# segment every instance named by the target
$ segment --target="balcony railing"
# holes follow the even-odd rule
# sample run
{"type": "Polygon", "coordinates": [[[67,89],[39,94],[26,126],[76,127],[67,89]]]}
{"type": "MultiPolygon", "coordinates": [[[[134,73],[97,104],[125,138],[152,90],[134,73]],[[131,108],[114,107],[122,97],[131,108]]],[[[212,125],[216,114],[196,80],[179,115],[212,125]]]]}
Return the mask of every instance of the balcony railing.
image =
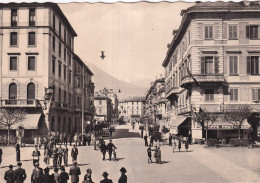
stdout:
{"type": "Polygon", "coordinates": [[[188,113],[192,110],[191,109],[189,105],[188,106],[182,107],[177,108],[176,111],[177,109],[177,114],[180,115],[181,114],[188,113]]]}
{"type": "Polygon", "coordinates": [[[221,82],[221,83],[225,82],[224,75],[222,74],[204,75],[206,74],[195,74],[191,76],[186,76],[181,79],[181,87],[184,87],[188,85],[188,84],[197,83],[195,82],[200,83],[211,82],[209,83],[215,82],[219,82],[217,83],[221,82]]]}
{"type": "Polygon", "coordinates": [[[38,100],[34,99],[7,99],[5,100],[1,100],[1,107],[41,107],[41,106],[38,100]]]}

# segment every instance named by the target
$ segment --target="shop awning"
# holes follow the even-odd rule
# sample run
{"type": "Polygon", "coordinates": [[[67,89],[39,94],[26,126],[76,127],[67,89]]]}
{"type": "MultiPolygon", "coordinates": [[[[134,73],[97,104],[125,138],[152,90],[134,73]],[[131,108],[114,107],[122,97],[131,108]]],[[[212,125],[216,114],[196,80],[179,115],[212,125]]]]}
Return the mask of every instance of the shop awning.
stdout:
{"type": "Polygon", "coordinates": [[[182,115],[178,116],[176,116],[176,117],[171,119],[170,124],[170,128],[175,128],[179,126],[180,124],[184,122],[187,117],[182,115]]]}
{"type": "MultiPolygon", "coordinates": [[[[224,119],[220,119],[220,118],[215,121],[217,122],[214,122],[211,126],[211,123],[208,124],[209,126],[208,130],[209,129],[223,130],[238,129],[238,126],[237,126],[239,123],[237,122],[232,124],[232,123],[225,121],[222,120],[224,119]],[[234,125],[234,124],[238,124],[236,125],[234,125]]],[[[250,124],[248,123],[247,119],[245,119],[242,124],[241,129],[248,129],[250,128],[250,124]]]]}
{"type": "Polygon", "coordinates": [[[25,120],[19,123],[14,124],[11,128],[12,129],[19,129],[17,128],[21,127],[25,129],[38,129],[38,126],[39,120],[42,114],[41,113],[39,114],[26,114],[25,119],[25,120]]]}

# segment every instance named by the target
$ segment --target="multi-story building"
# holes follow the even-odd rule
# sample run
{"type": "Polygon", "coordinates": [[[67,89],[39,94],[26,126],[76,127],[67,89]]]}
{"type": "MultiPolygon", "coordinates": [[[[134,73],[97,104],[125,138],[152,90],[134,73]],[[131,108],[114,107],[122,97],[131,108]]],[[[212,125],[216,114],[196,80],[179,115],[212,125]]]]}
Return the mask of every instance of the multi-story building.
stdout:
{"type": "Polygon", "coordinates": [[[144,116],[145,112],[145,97],[128,97],[130,98],[119,100],[118,110],[119,112],[119,117],[125,122],[130,122],[135,121],[135,122],[139,121],[140,123],[141,118],[144,116]]]}
{"type": "Polygon", "coordinates": [[[148,120],[149,125],[160,125],[160,128],[164,127],[162,126],[168,127],[168,123],[166,123],[167,119],[166,112],[166,104],[167,100],[165,96],[165,87],[164,78],[159,78],[161,79],[157,79],[153,82],[152,82],[150,87],[146,96],[146,115],[148,118],[147,122],[148,120]]]}
{"type": "MultiPolygon", "coordinates": [[[[203,138],[202,128],[192,120],[191,116],[193,112],[197,112],[201,109],[205,109],[209,112],[217,112],[221,113],[226,108],[232,105],[239,104],[250,104],[253,112],[259,116],[260,108],[258,103],[260,99],[260,74],[259,70],[260,42],[259,43],[260,31],[259,2],[199,2],[195,5],[181,12],[183,18],[179,29],[173,32],[174,36],[172,42],[168,46],[168,51],[165,59],[162,64],[165,70],[166,97],[171,101],[167,103],[167,114],[172,130],[185,136],[191,134],[193,138],[203,138]]],[[[218,138],[225,138],[237,136],[237,129],[229,123],[221,121],[213,125],[208,136],[218,138]]],[[[259,118],[253,117],[251,121],[256,135],[256,129],[259,125],[259,118]]],[[[247,137],[249,125],[246,120],[243,125],[244,127],[242,136],[247,137]]]]}
{"type": "MultiPolygon", "coordinates": [[[[74,115],[74,93],[77,89],[74,87],[76,83],[74,75],[76,75],[74,63],[78,62],[79,58],[74,55],[74,39],[77,35],[75,31],[57,4],[53,3],[9,3],[0,5],[0,63],[1,67],[0,78],[0,87],[1,107],[22,107],[27,111],[26,120],[18,125],[25,128],[25,137],[31,138],[34,135],[45,135],[51,132],[78,132],[80,128],[79,121],[75,120],[74,115]]],[[[91,72],[81,61],[84,66],[89,79],[86,88],[94,93],[93,83],[91,81],[91,72]]]]}
{"type": "Polygon", "coordinates": [[[111,121],[113,124],[117,124],[118,118],[119,118],[118,109],[118,98],[117,94],[112,90],[114,89],[106,89],[105,92],[107,95],[111,100],[113,107],[113,112],[111,117],[111,121]]]}
{"type": "Polygon", "coordinates": [[[112,123],[111,122],[113,114],[113,106],[112,101],[107,95],[107,94],[102,91],[98,91],[100,92],[96,92],[94,98],[94,103],[96,110],[96,114],[95,118],[97,121],[98,122],[104,122],[108,124],[108,125],[112,123]]]}

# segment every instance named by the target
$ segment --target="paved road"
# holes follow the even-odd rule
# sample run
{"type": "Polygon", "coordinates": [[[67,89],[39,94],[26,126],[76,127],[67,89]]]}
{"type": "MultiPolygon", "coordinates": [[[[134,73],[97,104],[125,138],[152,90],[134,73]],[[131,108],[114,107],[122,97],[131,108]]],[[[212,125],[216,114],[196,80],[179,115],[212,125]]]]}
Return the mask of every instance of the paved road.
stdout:
{"type": "MultiPolygon", "coordinates": [[[[127,169],[128,183],[171,183],[175,182],[186,183],[214,183],[237,182],[245,183],[246,182],[260,182],[260,173],[250,169],[251,166],[256,170],[260,169],[259,161],[245,161],[237,163],[248,151],[252,157],[246,157],[248,158],[255,158],[259,160],[258,155],[260,153],[260,149],[250,149],[242,148],[234,150],[224,149],[205,148],[202,146],[196,145],[192,145],[190,149],[193,152],[179,152],[173,153],[171,148],[168,146],[161,146],[163,164],[159,165],[154,163],[150,164],[147,163],[147,153],[143,141],[140,137],[122,138],[117,137],[127,137],[132,135],[138,133],[138,130],[128,130],[130,126],[120,126],[118,130],[114,134],[113,142],[118,147],[117,154],[120,161],[110,161],[107,159],[103,162],[101,152],[93,150],[93,146],[79,147],[79,155],[78,160],[82,174],[80,178],[80,182],[82,180],[87,168],[91,168],[93,171],[92,179],[97,183],[102,179],[102,172],[106,170],[109,174],[109,177],[116,183],[120,175],[119,169],[123,166],[127,169]],[[230,153],[237,158],[237,162],[232,159],[230,153]]],[[[14,148],[4,148],[4,159],[0,169],[0,183],[4,182],[3,180],[4,172],[8,169],[7,167],[10,163],[15,164],[15,159],[14,148]]],[[[33,149],[30,147],[26,148],[23,148],[21,153],[23,165],[27,170],[28,178],[25,183],[30,183],[29,179],[32,169],[31,153],[33,149]]],[[[40,164],[43,169],[46,165],[42,162],[42,156],[40,164]]],[[[71,160],[69,157],[69,164],[71,164],[71,160]]],[[[68,172],[69,167],[65,168],[68,172]]]]}
{"type": "Polygon", "coordinates": [[[127,138],[140,138],[140,136],[139,132],[135,131],[129,131],[129,129],[124,129],[129,127],[125,125],[123,126],[119,126],[119,128],[115,129],[115,132],[113,132],[112,137],[107,137],[104,139],[112,139],[127,138]]]}

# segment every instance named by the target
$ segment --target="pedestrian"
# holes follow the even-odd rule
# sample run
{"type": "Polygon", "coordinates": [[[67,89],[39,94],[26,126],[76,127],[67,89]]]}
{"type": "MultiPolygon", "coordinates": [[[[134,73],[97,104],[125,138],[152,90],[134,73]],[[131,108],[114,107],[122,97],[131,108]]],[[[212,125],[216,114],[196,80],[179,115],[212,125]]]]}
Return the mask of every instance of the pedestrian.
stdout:
{"type": "Polygon", "coordinates": [[[127,183],[127,176],[124,174],[127,172],[125,168],[123,166],[120,170],[121,174],[120,179],[119,177],[118,183],[127,183]]]}
{"type": "Polygon", "coordinates": [[[150,146],[152,147],[153,146],[154,136],[152,134],[150,137],[150,146]]]}
{"type": "Polygon", "coordinates": [[[16,161],[19,162],[20,160],[20,144],[17,142],[15,146],[16,150],[16,161]]]}
{"type": "Polygon", "coordinates": [[[63,138],[63,133],[60,133],[59,139],[60,143],[61,144],[62,144],[64,139],[63,138]]]}
{"type": "Polygon", "coordinates": [[[91,174],[92,174],[92,170],[91,169],[88,169],[86,171],[88,173],[84,176],[84,181],[83,181],[84,183],[95,183],[92,181],[91,174]],[[85,181],[85,182],[84,181],[85,181]]]}
{"type": "Polygon", "coordinates": [[[145,143],[145,147],[149,146],[148,145],[148,143],[147,138],[148,138],[146,133],[145,132],[144,139],[145,143]]]}
{"type": "Polygon", "coordinates": [[[18,183],[24,183],[24,182],[27,177],[25,169],[21,168],[22,164],[23,163],[19,162],[18,161],[17,166],[18,167],[15,171],[15,182],[18,183]]]}
{"type": "Polygon", "coordinates": [[[81,175],[81,173],[80,169],[77,165],[77,161],[73,161],[73,167],[71,167],[69,171],[69,175],[71,175],[71,183],[78,183],[79,181],[79,175],[81,175]]]}
{"type": "Polygon", "coordinates": [[[59,169],[56,167],[55,166],[53,175],[55,183],[60,183],[60,174],[58,173],[59,169]]]}
{"type": "Polygon", "coordinates": [[[114,161],[117,161],[117,154],[115,148],[113,148],[113,155],[114,161]]]}
{"type": "Polygon", "coordinates": [[[58,167],[61,167],[62,163],[63,153],[63,148],[62,148],[60,143],[57,153],[58,153],[58,159],[57,163],[58,167]]]}
{"type": "Polygon", "coordinates": [[[107,147],[109,155],[109,159],[111,162],[112,151],[113,153],[113,148],[117,149],[115,145],[113,144],[111,139],[110,139],[108,144],[107,147]]]}
{"type": "Polygon", "coordinates": [[[76,144],[74,144],[72,149],[71,152],[72,162],[75,161],[77,161],[78,151],[78,147],[77,149],[76,144]]]}
{"type": "Polygon", "coordinates": [[[6,183],[14,183],[15,176],[15,172],[13,170],[13,166],[11,163],[9,166],[9,170],[6,171],[4,175],[4,179],[6,180],[6,183]]]}
{"type": "Polygon", "coordinates": [[[53,161],[53,167],[57,167],[58,155],[58,150],[56,146],[54,144],[53,149],[52,155],[53,161]]]}
{"type": "Polygon", "coordinates": [[[68,137],[70,145],[71,147],[72,145],[72,135],[69,134],[68,137]]]}
{"type": "Polygon", "coordinates": [[[38,147],[38,138],[37,137],[39,136],[35,136],[34,139],[34,145],[38,147]]]}
{"type": "Polygon", "coordinates": [[[113,129],[110,127],[109,129],[110,137],[112,137],[113,129]]]}
{"type": "Polygon", "coordinates": [[[74,140],[77,147],[78,145],[78,137],[77,133],[75,133],[74,138],[74,140]]]}
{"type": "Polygon", "coordinates": [[[48,140],[44,135],[43,140],[43,144],[44,150],[47,148],[48,140]]]}
{"type": "Polygon", "coordinates": [[[174,153],[177,145],[176,143],[176,139],[174,137],[173,142],[173,147],[172,145],[173,150],[173,154],[174,153]]]}
{"type": "Polygon", "coordinates": [[[67,145],[67,134],[65,132],[63,135],[63,139],[64,145],[67,145]]]}
{"type": "Polygon", "coordinates": [[[89,133],[88,136],[87,140],[88,144],[89,147],[91,143],[91,133],[89,133]]]}
{"type": "Polygon", "coordinates": [[[170,132],[169,135],[169,146],[172,146],[172,136],[170,132]]]}
{"type": "Polygon", "coordinates": [[[40,158],[41,155],[39,149],[38,151],[38,147],[36,144],[35,149],[32,154],[33,158],[33,164],[34,166],[36,162],[39,162],[40,158]]]}
{"type": "Polygon", "coordinates": [[[159,146],[157,149],[157,160],[158,158],[157,163],[160,164],[161,164],[161,151],[159,146]]]}
{"type": "Polygon", "coordinates": [[[154,157],[156,161],[157,164],[158,162],[158,150],[157,146],[154,147],[156,148],[151,151],[156,151],[154,153],[154,157]]]}
{"type": "Polygon", "coordinates": [[[107,147],[104,141],[103,141],[101,145],[100,149],[103,155],[103,162],[105,159],[107,149],[107,147]]]}
{"type": "Polygon", "coordinates": [[[141,129],[141,138],[143,138],[143,131],[145,130],[141,129]]]}
{"type": "Polygon", "coordinates": [[[49,174],[49,169],[47,166],[44,170],[44,174],[43,177],[42,175],[43,179],[42,183],[55,183],[54,176],[49,174]]]}
{"type": "Polygon", "coordinates": [[[180,153],[181,145],[181,140],[179,138],[178,143],[178,147],[180,153]]]}
{"type": "Polygon", "coordinates": [[[66,144],[65,147],[63,150],[63,151],[64,165],[67,166],[68,166],[68,149],[66,144]]]}
{"type": "Polygon", "coordinates": [[[39,149],[41,149],[42,141],[42,140],[40,136],[37,136],[38,144],[37,142],[39,149]]]}
{"type": "Polygon", "coordinates": [[[3,153],[2,148],[0,148],[0,165],[2,162],[2,157],[3,153]]]}
{"type": "Polygon", "coordinates": [[[31,179],[31,183],[42,183],[43,179],[42,171],[41,171],[39,167],[39,163],[37,161],[34,166],[35,166],[35,167],[32,172],[31,179]]]}
{"type": "Polygon", "coordinates": [[[63,166],[59,169],[61,170],[60,177],[60,183],[67,183],[69,179],[69,174],[65,171],[65,167],[63,166]]]}
{"type": "Polygon", "coordinates": [[[105,178],[99,182],[101,183],[112,183],[114,182],[110,179],[108,179],[108,175],[110,175],[105,171],[106,172],[103,172],[102,176],[105,178]]]}
{"type": "Polygon", "coordinates": [[[188,152],[189,146],[189,144],[188,137],[185,143],[185,147],[187,153],[188,152]]]}
{"type": "Polygon", "coordinates": [[[152,153],[151,146],[150,144],[147,150],[148,159],[148,163],[153,163],[151,157],[152,157],[152,153]]]}

